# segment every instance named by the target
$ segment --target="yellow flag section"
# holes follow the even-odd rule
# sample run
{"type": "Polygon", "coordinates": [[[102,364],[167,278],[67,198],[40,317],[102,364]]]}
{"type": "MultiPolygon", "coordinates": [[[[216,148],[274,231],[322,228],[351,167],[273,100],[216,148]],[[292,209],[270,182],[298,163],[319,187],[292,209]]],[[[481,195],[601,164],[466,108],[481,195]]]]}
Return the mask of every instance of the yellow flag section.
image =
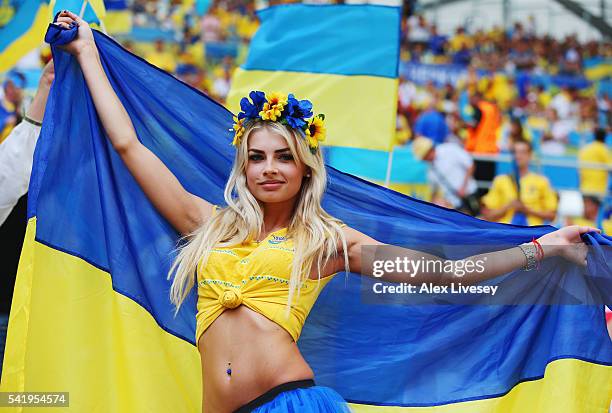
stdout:
{"type": "Polygon", "coordinates": [[[395,129],[395,120],[397,79],[362,76],[348,76],[310,73],[251,71],[237,69],[232,82],[232,92],[228,100],[228,106],[237,113],[240,107],[239,102],[240,98],[247,95],[252,90],[260,90],[266,92],[282,91],[294,94],[297,98],[311,100],[316,113],[324,113],[326,117],[327,138],[324,143],[328,145],[348,147],[386,148],[389,143],[389,128],[385,126],[393,123],[393,133],[395,129]],[[358,90],[360,98],[350,100],[350,106],[346,100],[358,90]]]}
{"type": "Polygon", "coordinates": [[[126,34],[131,32],[132,28],[132,12],[128,7],[126,0],[114,0],[108,1],[108,0],[103,3],[106,7],[106,16],[104,19],[104,24],[105,28],[109,34],[126,34]]]}
{"type": "MultiPolygon", "coordinates": [[[[196,346],[162,330],[151,315],[139,304],[113,290],[110,275],[83,260],[35,241],[36,217],[29,221],[12,303],[0,391],[69,392],[69,408],[55,408],[53,411],[92,412],[197,412],[201,410],[201,376],[200,359],[196,346]]],[[[38,408],[20,407],[11,410],[17,412],[38,411],[38,408]]]]}
{"type": "Polygon", "coordinates": [[[612,366],[596,364],[574,359],[561,359],[552,362],[547,366],[544,377],[537,380],[523,382],[519,384],[503,396],[477,400],[452,403],[436,406],[415,407],[350,405],[355,413],[409,413],[524,413],[531,412],[544,413],[582,412],[587,413],[607,413],[607,407],[612,399],[612,366]]]}
{"type": "Polygon", "coordinates": [[[3,2],[0,5],[0,72],[8,71],[25,55],[42,44],[48,21],[49,6],[47,1],[35,0],[25,0],[14,2],[3,2]]]}
{"type": "Polygon", "coordinates": [[[396,7],[366,4],[360,5],[316,5],[292,4],[275,6],[258,12],[261,24],[251,43],[246,63],[233,75],[232,88],[228,97],[228,107],[236,114],[240,109],[240,99],[252,91],[293,93],[298,99],[307,99],[313,102],[315,113],[324,113],[326,117],[327,137],[325,144],[329,146],[353,147],[387,151],[392,147],[395,130],[397,100],[400,8],[396,7]]]}

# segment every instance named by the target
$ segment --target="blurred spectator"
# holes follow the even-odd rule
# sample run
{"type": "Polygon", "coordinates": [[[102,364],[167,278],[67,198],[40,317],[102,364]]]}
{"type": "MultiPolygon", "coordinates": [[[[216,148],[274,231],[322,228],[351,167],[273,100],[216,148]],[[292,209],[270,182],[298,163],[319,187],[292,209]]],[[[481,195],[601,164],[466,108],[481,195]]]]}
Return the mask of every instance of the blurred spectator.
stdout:
{"type": "Polygon", "coordinates": [[[176,57],[170,52],[166,50],[166,46],[165,42],[161,39],[157,39],[154,44],[154,50],[146,55],[145,58],[148,62],[168,72],[172,73],[175,71],[177,63],[176,62],[176,57]]]}
{"type": "Polygon", "coordinates": [[[516,69],[519,70],[528,70],[534,67],[534,61],[535,57],[532,49],[528,41],[521,38],[520,40],[515,41],[515,46],[510,52],[508,58],[512,60],[516,69]]]}
{"type": "Polygon", "coordinates": [[[571,217],[566,220],[566,225],[577,225],[595,227],[599,228],[606,234],[612,234],[612,220],[600,220],[600,213],[601,201],[598,197],[587,195],[583,195],[583,217],[571,217]]]}
{"type": "Polygon", "coordinates": [[[554,140],[563,144],[567,143],[569,134],[576,128],[576,122],[569,118],[562,119],[558,116],[557,111],[553,108],[548,110],[549,123],[550,127],[550,135],[554,140]]]}
{"type": "MultiPolygon", "coordinates": [[[[578,152],[578,162],[598,163],[608,167],[612,166],[612,155],[605,142],[606,136],[605,130],[599,128],[594,131],[594,141],[583,148],[578,152]]],[[[608,188],[608,178],[609,172],[605,169],[597,169],[581,168],[580,173],[580,190],[584,193],[606,195],[608,188]]]]}
{"type": "Polygon", "coordinates": [[[21,121],[22,117],[22,112],[23,92],[26,82],[26,78],[21,72],[15,71],[9,71],[3,84],[3,95],[0,101],[0,143],[5,140],[15,125],[21,121]]]}
{"type": "Polygon", "coordinates": [[[466,142],[466,149],[470,152],[481,154],[494,154],[498,152],[496,133],[500,125],[501,117],[498,107],[495,103],[484,100],[479,92],[475,92],[470,97],[470,103],[473,113],[471,126],[468,132],[468,138],[466,142]]]}
{"type": "Polygon", "coordinates": [[[566,153],[565,145],[561,142],[555,139],[551,133],[547,131],[542,135],[542,139],[540,145],[540,154],[547,156],[562,156],[566,153]]]}
{"type": "Polygon", "coordinates": [[[0,146],[0,225],[2,225],[21,196],[27,192],[32,165],[34,148],[39,134],[47,99],[54,76],[54,68],[52,60],[44,68],[36,94],[23,120],[12,130],[6,139],[0,146]]]}
{"type": "MultiPolygon", "coordinates": [[[[501,116],[499,110],[495,104],[484,100],[479,92],[475,92],[470,97],[470,106],[472,110],[472,119],[467,131],[467,138],[465,144],[465,148],[468,152],[478,154],[494,154],[498,153],[497,138],[497,134],[501,121],[501,116]]],[[[476,160],[474,177],[478,181],[492,182],[495,173],[495,162],[488,160],[476,160]]],[[[483,195],[485,191],[479,188],[479,195],[483,195]]]]}
{"type": "Polygon", "coordinates": [[[555,95],[551,101],[550,105],[556,112],[558,119],[565,120],[569,119],[577,115],[577,93],[575,88],[563,87],[560,92],[555,95]]]}
{"type": "Polygon", "coordinates": [[[220,41],[220,37],[221,23],[215,12],[215,8],[206,13],[203,17],[201,22],[202,38],[205,43],[216,42],[220,41]]]}
{"type": "Polygon", "coordinates": [[[463,45],[462,45],[460,49],[453,54],[452,59],[452,63],[458,65],[467,66],[470,64],[472,52],[465,44],[463,45]]]}
{"type": "Polygon", "coordinates": [[[511,175],[500,175],[495,178],[489,192],[482,198],[484,218],[490,221],[495,221],[505,223],[512,223],[515,212],[523,213],[527,218],[528,225],[540,225],[547,221],[551,222],[555,218],[557,206],[557,196],[546,177],[529,171],[529,164],[532,154],[531,144],[526,140],[515,142],[512,149],[518,168],[518,177],[511,175]],[[517,178],[520,185],[520,196],[517,189],[517,178]]]}
{"type": "Polygon", "coordinates": [[[412,148],[415,158],[428,162],[430,166],[428,173],[428,180],[432,187],[432,202],[445,207],[458,209],[473,215],[477,212],[469,202],[468,197],[474,194],[477,188],[473,178],[474,166],[472,158],[455,139],[434,146],[433,140],[423,137],[417,137],[412,144],[412,148]]]}
{"type": "Polygon", "coordinates": [[[415,135],[429,138],[436,144],[442,143],[445,139],[449,131],[444,115],[437,109],[438,103],[437,99],[434,99],[421,114],[417,117],[414,128],[415,135]]]}
{"type": "Polygon", "coordinates": [[[229,92],[231,85],[231,73],[229,69],[224,69],[222,77],[219,77],[214,81],[212,89],[213,94],[219,101],[224,102],[229,92]]]}
{"type": "Polygon", "coordinates": [[[608,94],[601,94],[596,101],[597,110],[598,112],[597,116],[598,116],[597,122],[601,128],[607,128],[612,131],[612,100],[608,94]]]}
{"type": "Polygon", "coordinates": [[[408,18],[407,29],[407,35],[409,43],[413,46],[417,45],[420,46],[427,46],[429,42],[430,36],[429,29],[425,20],[424,16],[420,15],[418,16],[414,15],[408,18]]]}
{"type": "Polygon", "coordinates": [[[414,83],[405,80],[404,76],[400,76],[400,82],[398,90],[398,98],[399,102],[398,109],[401,113],[406,113],[410,110],[413,103],[417,94],[417,89],[414,83]]]}
{"type": "MultiPolygon", "coordinates": [[[[429,38],[429,49],[433,55],[437,58],[444,56],[447,41],[447,37],[439,34],[436,25],[432,25],[431,30],[431,34],[429,38]]],[[[440,61],[438,60],[434,63],[439,63],[440,61]]]]}
{"type": "Polygon", "coordinates": [[[410,139],[411,135],[410,127],[405,115],[401,113],[397,113],[396,120],[396,128],[395,145],[404,145],[410,139]]]}
{"type": "Polygon", "coordinates": [[[456,52],[464,48],[469,49],[473,47],[472,39],[466,34],[464,27],[458,27],[454,36],[450,39],[449,43],[449,47],[451,52],[456,52]]]}
{"type": "Polygon", "coordinates": [[[514,143],[526,139],[523,129],[522,123],[520,119],[516,118],[511,118],[508,127],[504,131],[500,145],[500,149],[504,151],[510,151],[512,148],[514,143]]]}

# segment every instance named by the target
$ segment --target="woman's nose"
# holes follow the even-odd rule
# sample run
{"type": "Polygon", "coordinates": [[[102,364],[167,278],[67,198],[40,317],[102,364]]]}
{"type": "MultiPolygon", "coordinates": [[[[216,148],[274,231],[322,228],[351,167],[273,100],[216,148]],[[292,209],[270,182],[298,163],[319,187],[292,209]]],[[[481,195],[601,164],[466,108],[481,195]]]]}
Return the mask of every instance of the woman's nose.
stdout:
{"type": "Polygon", "coordinates": [[[273,159],[266,161],[265,165],[264,174],[273,174],[278,173],[278,170],[275,163],[273,159]]]}

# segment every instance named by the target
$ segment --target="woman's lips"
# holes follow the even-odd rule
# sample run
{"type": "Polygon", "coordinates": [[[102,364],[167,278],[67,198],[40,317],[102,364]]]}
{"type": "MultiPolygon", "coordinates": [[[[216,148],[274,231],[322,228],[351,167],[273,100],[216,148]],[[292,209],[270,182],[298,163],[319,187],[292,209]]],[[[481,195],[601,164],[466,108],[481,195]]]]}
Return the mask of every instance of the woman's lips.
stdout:
{"type": "Polygon", "coordinates": [[[279,189],[283,184],[284,183],[279,181],[275,181],[273,182],[267,182],[260,184],[261,186],[264,190],[268,190],[270,191],[279,189]]]}

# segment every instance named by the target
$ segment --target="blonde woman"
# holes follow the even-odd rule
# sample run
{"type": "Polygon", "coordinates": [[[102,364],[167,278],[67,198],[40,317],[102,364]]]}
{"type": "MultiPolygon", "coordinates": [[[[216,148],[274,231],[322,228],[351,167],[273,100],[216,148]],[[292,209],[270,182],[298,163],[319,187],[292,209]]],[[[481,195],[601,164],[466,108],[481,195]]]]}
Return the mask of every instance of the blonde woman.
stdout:
{"type": "MultiPolygon", "coordinates": [[[[387,246],[345,225],[322,209],[321,201],[326,185],[326,171],[319,147],[325,133],[323,116],[313,116],[311,102],[284,95],[253,92],[241,102],[242,110],[234,124],[236,153],[230,177],[225,188],[226,207],[219,208],[186,191],[169,169],[148,149],[139,142],[130,119],[103,71],[90,28],[73,13],[62,12],[56,22],[63,27],[78,24],[78,37],[63,48],[75,56],[80,65],[100,119],[113,146],[155,207],[188,241],[179,254],[170,272],[173,281],[170,298],[178,309],[194,285],[198,294],[197,333],[196,340],[201,356],[203,387],[202,412],[349,412],[343,399],[331,389],[315,385],[313,372],[300,353],[296,344],[307,315],[322,289],[337,272],[348,271],[369,275],[374,272],[362,262],[361,247],[368,245],[382,246],[381,255],[440,260],[433,256],[397,247],[387,246]]],[[[529,269],[546,256],[560,255],[584,265],[587,250],[580,240],[580,234],[594,229],[586,227],[568,227],[541,237],[539,242],[471,258],[485,258],[487,264],[483,272],[462,282],[478,282],[525,266],[529,269]],[[579,248],[560,248],[574,243],[579,248]]],[[[446,283],[454,273],[421,273],[416,276],[423,282],[446,283]]],[[[381,279],[392,282],[408,281],[406,274],[391,271],[381,279]]]]}

